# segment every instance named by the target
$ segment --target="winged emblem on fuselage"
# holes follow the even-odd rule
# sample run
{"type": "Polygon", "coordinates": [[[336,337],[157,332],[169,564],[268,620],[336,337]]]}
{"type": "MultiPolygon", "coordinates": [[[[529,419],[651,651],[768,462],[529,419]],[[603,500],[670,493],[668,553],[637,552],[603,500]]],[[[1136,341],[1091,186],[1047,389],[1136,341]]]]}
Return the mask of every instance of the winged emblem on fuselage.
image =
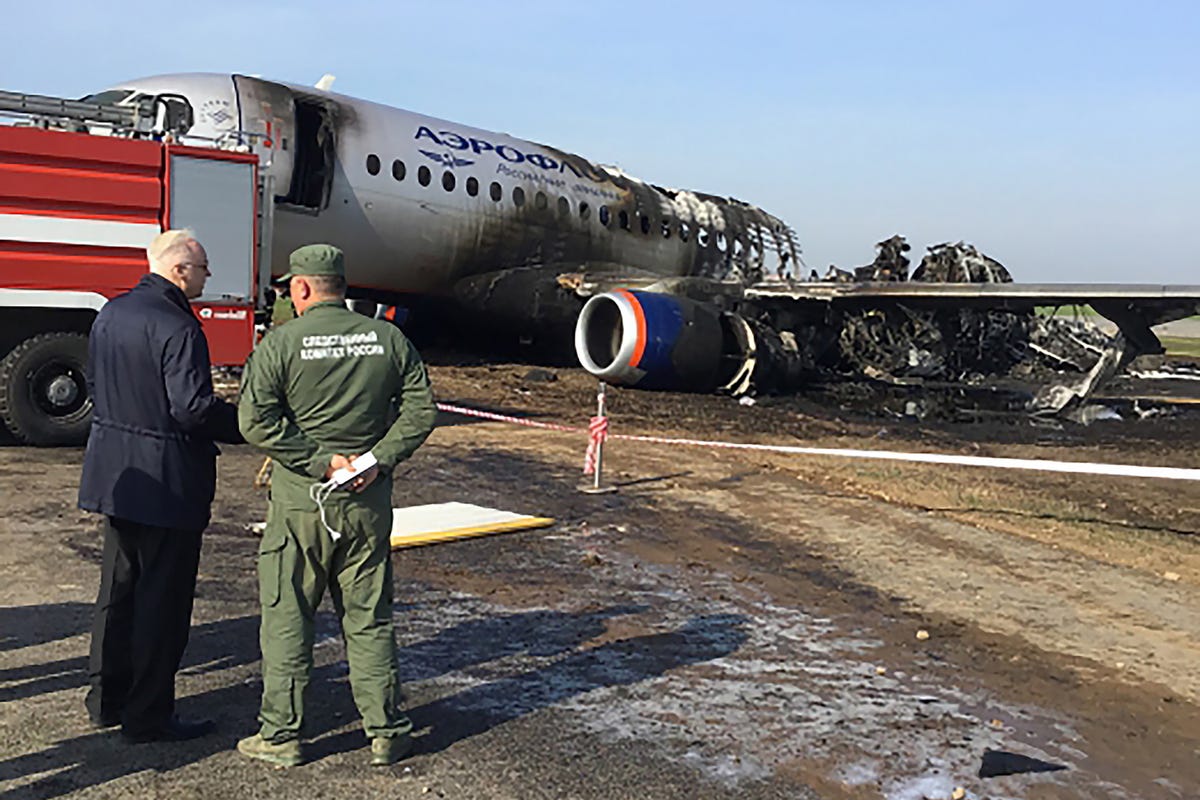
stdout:
{"type": "Polygon", "coordinates": [[[468,166],[476,163],[472,160],[464,159],[456,157],[449,153],[441,153],[425,150],[418,151],[428,158],[438,163],[450,168],[468,166]]]}

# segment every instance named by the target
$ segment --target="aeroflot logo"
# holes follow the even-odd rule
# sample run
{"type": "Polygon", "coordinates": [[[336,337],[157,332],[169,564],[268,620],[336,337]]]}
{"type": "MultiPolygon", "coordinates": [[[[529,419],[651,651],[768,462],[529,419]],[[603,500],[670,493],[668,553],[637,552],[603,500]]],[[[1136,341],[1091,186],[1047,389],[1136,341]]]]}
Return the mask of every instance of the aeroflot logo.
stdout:
{"type": "MultiPolygon", "coordinates": [[[[439,145],[461,151],[469,150],[479,155],[489,151],[494,153],[502,159],[514,164],[526,163],[544,170],[562,173],[569,171],[579,178],[587,178],[596,182],[605,182],[609,177],[580,158],[575,165],[541,153],[527,154],[509,144],[495,145],[489,141],[473,137],[466,137],[451,131],[442,131],[434,132],[426,126],[420,126],[415,135],[415,140],[428,139],[439,145]]],[[[422,150],[424,155],[442,163],[446,163],[440,155],[422,150]]]]}
{"type": "Polygon", "coordinates": [[[423,149],[418,151],[428,158],[447,167],[459,167],[471,165],[475,163],[473,160],[457,158],[448,153],[438,153],[423,149]]]}

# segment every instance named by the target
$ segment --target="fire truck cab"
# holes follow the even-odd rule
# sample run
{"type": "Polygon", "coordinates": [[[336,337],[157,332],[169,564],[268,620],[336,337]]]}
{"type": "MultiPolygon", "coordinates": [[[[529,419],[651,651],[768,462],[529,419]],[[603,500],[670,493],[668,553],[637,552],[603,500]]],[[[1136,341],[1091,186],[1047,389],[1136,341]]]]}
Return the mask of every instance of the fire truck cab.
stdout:
{"type": "Polygon", "coordinates": [[[107,301],[132,287],[148,269],[145,248],[160,231],[190,227],[207,250],[212,273],[204,296],[192,302],[207,337],[214,366],[242,364],[254,344],[256,310],[263,307],[268,283],[270,202],[264,204],[258,157],[251,152],[175,144],[190,124],[192,112],[185,99],[174,96],[153,97],[134,108],[0,92],[0,112],[9,124],[0,124],[0,421],[19,442],[35,445],[83,444],[90,428],[91,400],[87,385],[87,336],[95,316],[107,301]]]}

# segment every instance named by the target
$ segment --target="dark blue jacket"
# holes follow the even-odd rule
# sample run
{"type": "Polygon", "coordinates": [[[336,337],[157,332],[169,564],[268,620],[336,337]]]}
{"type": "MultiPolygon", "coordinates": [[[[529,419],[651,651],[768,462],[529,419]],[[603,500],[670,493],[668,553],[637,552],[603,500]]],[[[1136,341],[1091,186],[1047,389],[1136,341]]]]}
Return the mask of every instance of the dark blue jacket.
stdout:
{"type": "Polygon", "coordinates": [[[89,341],[89,384],[94,403],[94,415],[80,483],[79,506],[83,509],[154,526],[200,531],[207,526],[215,487],[215,460],[218,450],[213,441],[243,442],[237,427],[236,407],[213,395],[207,340],[183,292],[164,278],[147,273],[132,290],[105,304],[93,325],[89,341]]]}

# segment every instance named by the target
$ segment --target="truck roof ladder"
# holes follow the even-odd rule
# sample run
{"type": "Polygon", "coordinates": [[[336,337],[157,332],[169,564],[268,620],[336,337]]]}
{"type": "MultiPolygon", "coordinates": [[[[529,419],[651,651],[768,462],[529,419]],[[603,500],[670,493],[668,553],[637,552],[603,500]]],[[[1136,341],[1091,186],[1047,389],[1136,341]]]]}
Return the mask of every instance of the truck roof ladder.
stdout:
{"type": "Polygon", "coordinates": [[[175,95],[147,95],[128,105],[101,104],[50,96],[18,93],[0,90],[0,113],[52,121],[110,125],[115,130],[146,135],[170,131],[183,134],[192,124],[192,110],[185,98],[175,95]]]}

